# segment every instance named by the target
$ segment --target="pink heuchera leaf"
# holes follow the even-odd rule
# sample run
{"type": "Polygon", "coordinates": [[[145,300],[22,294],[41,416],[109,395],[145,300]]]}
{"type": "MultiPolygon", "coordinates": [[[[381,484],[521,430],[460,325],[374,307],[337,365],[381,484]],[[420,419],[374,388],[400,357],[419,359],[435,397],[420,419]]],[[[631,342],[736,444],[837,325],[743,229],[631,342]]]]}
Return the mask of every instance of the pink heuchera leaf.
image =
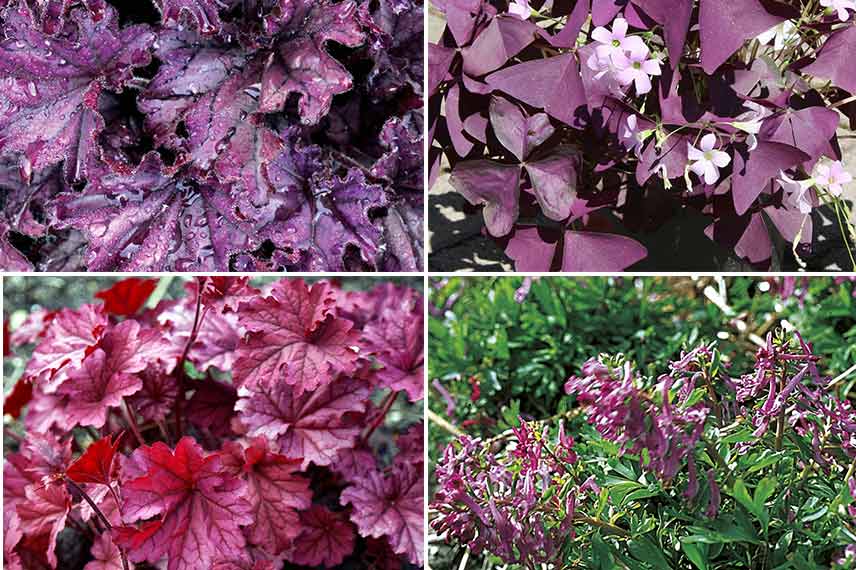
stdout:
{"type": "Polygon", "coordinates": [[[68,369],[78,368],[87,354],[92,351],[103,335],[108,323],[106,315],[101,307],[87,304],[75,310],[65,308],[59,311],[53,319],[42,341],[35,349],[25,372],[26,376],[41,384],[48,393],[53,392],[66,378],[68,369]]]}
{"type": "Polygon", "coordinates": [[[357,344],[359,336],[351,321],[333,315],[334,294],[326,283],[314,284],[311,289],[301,280],[283,280],[274,285],[267,297],[256,299],[241,306],[238,323],[249,333],[238,348],[233,373],[237,384],[251,387],[268,378],[276,378],[293,387],[296,396],[331,382],[338,372],[348,373],[354,370],[358,356],[351,347],[357,344]]]}
{"type": "Polygon", "coordinates": [[[26,499],[19,503],[16,508],[20,523],[20,528],[26,537],[25,541],[42,537],[47,539],[47,559],[52,568],[56,568],[57,560],[54,550],[57,535],[65,526],[66,519],[71,507],[71,497],[63,484],[34,484],[26,488],[26,499]]]}
{"type": "Polygon", "coordinates": [[[351,519],[358,527],[360,534],[377,538],[385,536],[397,554],[406,554],[411,563],[419,565],[423,564],[423,479],[421,466],[416,467],[406,464],[397,464],[385,475],[376,471],[370,473],[342,492],[340,502],[344,505],[351,504],[353,508],[351,519]]]}
{"type": "Polygon", "coordinates": [[[91,553],[94,559],[86,564],[83,570],[124,570],[119,548],[114,544],[110,534],[105,532],[97,536],[91,550],[91,553]]]}
{"type": "Polygon", "coordinates": [[[94,156],[95,146],[91,141],[105,124],[98,110],[99,95],[104,88],[119,91],[130,78],[134,67],[147,65],[150,61],[150,48],[156,36],[145,26],[128,26],[120,30],[116,10],[108,6],[101,21],[95,21],[90,12],[82,9],[73,9],[61,32],[54,37],[33,29],[25,8],[9,9],[4,12],[3,30],[5,38],[0,46],[0,74],[16,87],[0,91],[0,154],[14,153],[20,157],[23,179],[29,180],[31,173],[58,163],[71,156],[77,159],[66,161],[66,172],[73,178],[78,178],[88,156],[94,156]]]}
{"type": "Polygon", "coordinates": [[[260,382],[250,389],[243,387],[239,389],[239,400],[235,407],[250,436],[264,436],[276,442],[276,446],[283,455],[302,459],[301,469],[306,469],[311,462],[317,465],[329,465],[337,456],[339,450],[352,447],[361,428],[354,418],[364,413],[369,390],[365,382],[342,377],[311,392],[305,392],[298,397],[294,388],[278,381],[260,382]]]}
{"type": "Polygon", "coordinates": [[[304,566],[322,566],[331,568],[341,564],[343,560],[353,552],[356,538],[354,526],[345,519],[341,513],[334,512],[320,505],[313,505],[310,509],[300,513],[300,522],[302,529],[295,543],[295,547],[288,557],[291,562],[304,566]]]}
{"type": "Polygon", "coordinates": [[[121,405],[123,398],[137,392],[143,385],[139,377],[121,372],[114,372],[108,361],[106,353],[100,349],[96,349],[83,363],[83,367],[71,373],[67,381],[58,388],[57,395],[70,398],[65,412],[69,423],[101,428],[105,423],[109,409],[121,405]]]}
{"type": "Polygon", "coordinates": [[[420,422],[410,426],[406,432],[398,436],[396,440],[396,445],[398,448],[397,460],[403,463],[411,463],[415,465],[424,462],[424,445],[425,441],[424,434],[424,423],[420,422]]]}
{"type": "Polygon", "coordinates": [[[114,462],[120,439],[122,434],[115,438],[109,435],[89,445],[81,456],[70,465],[66,472],[66,476],[78,483],[92,483],[106,485],[110,485],[114,477],[114,462]]]}
{"type": "Polygon", "coordinates": [[[301,463],[271,451],[267,439],[258,437],[249,441],[246,447],[236,442],[229,442],[223,446],[223,463],[225,471],[247,481],[247,492],[245,496],[251,505],[254,521],[246,530],[248,540],[274,556],[288,548],[300,532],[301,521],[297,511],[310,507],[312,496],[308,479],[297,474],[301,463]]]}
{"type": "Polygon", "coordinates": [[[178,386],[177,381],[173,375],[167,374],[155,369],[149,368],[139,374],[142,381],[142,388],[135,394],[130,396],[128,400],[137,414],[147,421],[163,421],[172,409],[178,394],[178,386]]]}
{"type": "Polygon", "coordinates": [[[123,486],[123,516],[130,522],[160,516],[159,520],[148,523],[138,530],[117,532],[117,542],[128,549],[129,558],[136,562],[157,562],[163,555],[168,555],[168,570],[190,570],[209,566],[220,557],[242,559],[244,555],[245,539],[239,526],[253,523],[250,505],[245,499],[247,487],[245,482],[224,471],[220,453],[204,454],[202,448],[190,437],[182,437],[173,452],[162,442],[140,448],[134,452],[139,466],[145,466],[145,475],[126,481],[123,486]]]}
{"type": "Polygon", "coordinates": [[[58,312],[43,309],[39,309],[28,314],[24,322],[11,333],[10,339],[10,346],[14,348],[23,345],[37,342],[39,339],[43,338],[51,322],[58,312]]]}
{"type": "Polygon", "coordinates": [[[368,343],[368,347],[383,368],[376,373],[378,377],[384,385],[394,390],[405,390],[412,402],[423,399],[423,367],[424,363],[423,350],[423,332],[424,316],[421,304],[401,307],[398,311],[391,309],[384,313],[381,318],[366,325],[363,334],[368,343]]]}
{"type": "Polygon", "coordinates": [[[15,511],[8,515],[4,509],[3,524],[3,560],[4,568],[11,570],[24,570],[18,553],[13,551],[23,536],[20,526],[20,519],[15,511]]]}

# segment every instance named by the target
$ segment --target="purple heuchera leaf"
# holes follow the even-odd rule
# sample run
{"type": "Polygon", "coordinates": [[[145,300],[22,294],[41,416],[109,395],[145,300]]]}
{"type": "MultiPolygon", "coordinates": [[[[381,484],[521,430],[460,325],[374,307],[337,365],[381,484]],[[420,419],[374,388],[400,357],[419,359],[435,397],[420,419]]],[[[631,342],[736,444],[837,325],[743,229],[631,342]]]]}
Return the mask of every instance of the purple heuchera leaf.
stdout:
{"type": "Polygon", "coordinates": [[[581,126],[581,119],[578,115],[580,109],[586,107],[586,100],[578,64],[573,53],[568,53],[559,56],[523,62],[498,71],[488,76],[486,80],[492,89],[500,91],[537,108],[542,108],[549,115],[573,127],[581,126]]]}
{"type": "Polygon", "coordinates": [[[707,74],[711,74],[742,46],[744,42],[781,23],[786,18],[768,13],[759,0],[736,0],[724,2],[719,0],[700,0],[699,17],[699,27],[701,43],[701,66],[707,74]]]}
{"type": "Polygon", "coordinates": [[[94,21],[90,12],[82,9],[74,9],[58,36],[48,36],[33,28],[24,8],[9,8],[3,12],[2,30],[5,38],[0,45],[0,75],[12,86],[0,93],[0,155],[14,154],[20,158],[22,178],[28,182],[33,173],[58,163],[82,151],[92,153],[91,139],[105,126],[99,111],[99,96],[104,89],[120,91],[130,78],[133,68],[147,65],[151,59],[150,49],[156,37],[147,26],[131,26],[119,30],[117,12],[110,7],[99,22],[94,21]]]}
{"type": "Polygon", "coordinates": [[[450,184],[473,205],[484,204],[484,217],[487,228],[491,235],[498,237],[508,234],[519,216],[519,188],[520,166],[506,165],[487,160],[474,160],[459,163],[454,169],[450,178],[450,184]]]}
{"type": "Polygon", "coordinates": [[[258,237],[251,224],[237,217],[228,195],[220,189],[217,182],[198,184],[193,180],[169,176],[158,154],[148,154],[140,166],[129,174],[105,171],[94,177],[83,193],[64,193],[56,201],[57,228],[77,228],[89,238],[87,265],[95,271],[116,268],[127,271],[172,270],[212,270],[227,267],[230,254],[254,248],[258,237]]]}
{"type": "Polygon", "coordinates": [[[856,93],[856,59],[854,55],[856,51],[856,26],[848,24],[844,28],[835,32],[828,37],[815,61],[802,69],[802,72],[830,80],[835,85],[852,93],[856,93]]]}
{"type": "Polygon", "coordinates": [[[224,5],[217,0],[154,0],[154,4],[162,14],[162,20],[165,25],[181,24],[188,19],[202,34],[211,34],[220,30],[221,23],[218,9],[224,5]]]}

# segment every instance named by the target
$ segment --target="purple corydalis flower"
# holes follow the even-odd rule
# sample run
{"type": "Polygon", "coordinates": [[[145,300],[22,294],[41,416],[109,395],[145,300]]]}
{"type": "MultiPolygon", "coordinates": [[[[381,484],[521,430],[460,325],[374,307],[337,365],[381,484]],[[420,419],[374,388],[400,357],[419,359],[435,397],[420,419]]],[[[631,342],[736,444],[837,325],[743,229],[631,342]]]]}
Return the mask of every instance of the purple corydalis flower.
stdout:
{"type": "Polygon", "coordinates": [[[716,143],[716,136],[712,133],[708,133],[700,140],[700,149],[688,143],[688,158],[692,163],[689,168],[693,172],[704,179],[705,184],[712,185],[718,181],[719,177],[719,168],[723,168],[729,164],[731,160],[730,156],[725,152],[715,149],[716,143]]]}
{"type": "Polygon", "coordinates": [[[715,472],[712,468],[707,471],[707,478],[710,495],[709,503],[705,514],[710,518],[714,518],[718,515],[721,499],[720,490],[715,479],[715,472]]]}

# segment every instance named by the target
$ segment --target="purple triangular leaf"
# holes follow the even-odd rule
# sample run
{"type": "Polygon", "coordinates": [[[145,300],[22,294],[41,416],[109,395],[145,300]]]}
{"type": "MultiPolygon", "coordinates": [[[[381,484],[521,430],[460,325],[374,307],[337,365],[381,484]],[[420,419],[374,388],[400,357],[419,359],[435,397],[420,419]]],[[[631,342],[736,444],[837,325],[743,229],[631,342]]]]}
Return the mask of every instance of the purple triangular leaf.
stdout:
{"type": "Polygon", "coordinates": [[[647,249],[635,240],[624,236],[597,232],[566,231],[564,237],[562,271],[571,272],[605,272],[622,271],[641,260],[647,256],[647,249]]]}
{"type": "Polygon", "coordinates": [[[547,241],[541,236],[539,228],[516,228],[504,251],[515,263],[515,270],[523,272],[543,272],[550,271],[558,243],[547,241]]]}
{"type": "Polygon", "coordinates": [[[529,175],[537,201],[546,217],[558,221],[566,219],[571,214],[571,207],[576,196],[578,165],[578,155],[571,147],[560,147],[548,157],[532,162],[525,163],[524,167],[529,175]]]}
{"type": "Polygon", "coordinates": [[[520,166],[505,165],[487,160],[463,161],[454,167],[449,183],[473,205],[485,204],[484,215],[486,227],[491,235],[498,237],[508,234],[519,216],[519,188],[520,166]]]}
{"type": "Polygon", "coordinates": [[[490,24],[478,35],[471,45],[463,49],[462,53],[464,61],[463,66],[465,73],[474,76],[484,75],[499,68],[531,43],[536,37],[538,33],[538,27],[531,23],[512,16],[501,16],[492,20],[490,24]]]}
{"type": "Polygon", "coordinates": [[[592,21],[595,26],[604,26],[611,22],[628,2],[628,0],[592,0],[592,5],[591,9],[592,17],[592,21]]]}
{"type": "Polygon", "coordinates": [[[756,148],[748,153],[748,160],[745,152],[733,152],[734,165],[732,183],[732,189],[735,211],[740,215],[744,214],[762,192],[780,172],[788,169],[809,159],[809,156],[800,150],[789,145],[775,142],[759,142],[756,148]]]}
{"type": "Polygon", "coordinates": [[[575,5],[565,24],[557,34],[553,36],[542,30],[541,34],[553,47],[570,48],[575,47],[577,39],[582,28],[588,18],[590,10],[590,0],[578,0],[575,5]]]}
{"type": "Polygon", "coordinates": [[[457,50],[432,43],[428,43],[428,93],[429,97],[434,95],[442,82],[449,78],[449,70],[457,50]]]}
{"type": "Polygon", "coordinates": [[[699,26],[701,45],[701,59],[702,67],[707,74],[711,74],[742,46],[744,42],[781,23],[786,18],[773,15],[766,11],[759,0],[700,0],[699,26]]]}
{"type": "Polygon", "coordinates": [[[851,24],[829,36],[820,51],[816,61],[801,70],[805,73],[831,80],[833,84],[852,93],[856,93],[856,41],[856,25],[851,24]]]}
{"type": "Polygon", "coordinates": [[[822,107],[809,107],[801,110],[794,110],[790,108],[780,115],[766,120],[759,135],[760,139],[787,144],[798,148],[809,156],[812,164],[806,165],[809,167],[823,155],[836,159],[835,152],[830,141],[834,136],[838,126],[838,115],[835,111],[822,107]]]}
{"type": "Polygon", "coordinates": [[[553,134],[554,130],[547,115],[543,113],[538,113],[530,117],[526,116],[518,106],[503,98],[494,96],[491,100],[490,109],[490,122],[498,139],[519,161],[523,161],[533,149],[545,141],[553,134]]]}
{"type": "Polygon", "coordinates": [[[471,151],[474,145],[464,134],[463,120],[460,114],[460,88],[459,84],[454,84],[448,91],[445,105],[446,117],[446,125],[455,151],[459,156],[464,157],[471,151]]]}
{"type": "Polygon", "coordinates": [[[693,0],[637,0],[633,2],[657,22],[663,25],[666,46],[668,50],[671,67],[676,68],[682,54],[693,10],[693,0]]]}
{"type": "Polygon", "coordinates": [[[524,62],[493,73],[486,78],[487,83],[494,89],[504,92],[534,107],[541,108],[551,116],[573,127],[582,127],[582,121],[578,116],[580,109],[586,109],[586,100],[578,65],[573,53],[568,53],[554,57],[524,62]]]}

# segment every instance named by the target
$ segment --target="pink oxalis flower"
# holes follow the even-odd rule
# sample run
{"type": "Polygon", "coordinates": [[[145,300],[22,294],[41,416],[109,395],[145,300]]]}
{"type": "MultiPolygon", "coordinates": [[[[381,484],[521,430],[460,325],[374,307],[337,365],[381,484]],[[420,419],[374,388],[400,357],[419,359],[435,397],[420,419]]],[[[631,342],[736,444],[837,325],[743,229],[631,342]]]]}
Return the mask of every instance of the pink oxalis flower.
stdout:
{"type": "Polygon", "coordinates": [[[714,185],[719,179],[719,168],[723,168],[731,162],[731,158],[726,152],[715,149],[716,143],[716,135],[712,133],[708,133],[700,140],[700,148],[697,148],[688,142],[688,158],[692,163],[689,167],[691,171],[702,177],[707,185],[714,185]]]}

